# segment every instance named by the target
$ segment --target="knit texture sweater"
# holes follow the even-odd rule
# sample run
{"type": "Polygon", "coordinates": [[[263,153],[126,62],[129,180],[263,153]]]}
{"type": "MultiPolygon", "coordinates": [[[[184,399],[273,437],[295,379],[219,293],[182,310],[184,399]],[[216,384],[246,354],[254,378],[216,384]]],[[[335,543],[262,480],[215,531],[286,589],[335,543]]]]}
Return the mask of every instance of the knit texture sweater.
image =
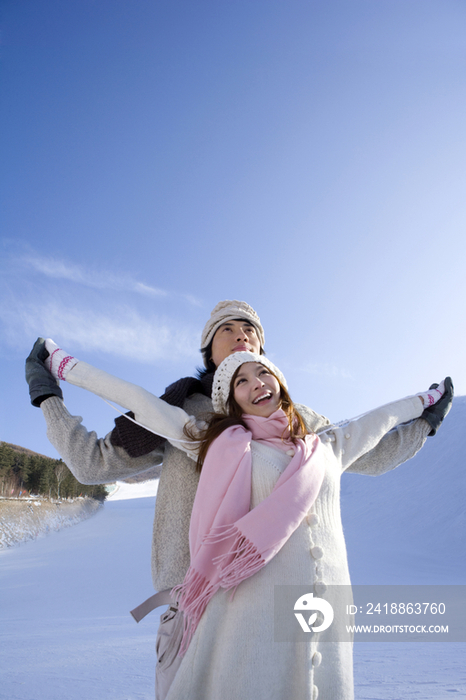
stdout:
{"type": "MultiPolygon", "coordinates": [[[[397,421],[410,419],[422,413],[421,402],[416,396],[379,409],[358,420],[323,434],[321,458],[325,467],[324,480],[318,496],[308,515],[276,556],[260,571],[239,585],[232,601],[229,594],[221,589],[209,603],[165,700],[214,700],[218,698],[266,700],[332,700],[353,700],[353,678],[352,647],[350,643],[340,643],[341,633],[338,619],[326,631],[311,635],[308,643],[275,642],[274,614],[276,586],[302,586],[320,597],[330,587],[351,604],[350,580],[340,512],[340,479],[342,471],[349,469],[365,450],[370,450],[397,421]]],[[[251,446],[252,464],[252,509],[269,496],[277,480],[292,458],[280,451],[253,441],[251,446]]]]}

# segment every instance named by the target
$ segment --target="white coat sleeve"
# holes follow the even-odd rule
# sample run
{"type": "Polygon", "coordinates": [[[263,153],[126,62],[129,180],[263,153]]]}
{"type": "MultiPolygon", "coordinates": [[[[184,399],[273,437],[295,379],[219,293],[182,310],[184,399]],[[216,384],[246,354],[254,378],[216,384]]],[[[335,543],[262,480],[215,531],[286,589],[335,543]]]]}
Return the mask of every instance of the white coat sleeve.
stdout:
{"type": "Polygon", "coordinates": [[[369,412],[360,417],[347,423],[340,427],[335,427],[320,434],[321,439],[330,443],[336,456],[341,462],[342,470],[346,470],[355,462],[375,447],[387,433],[397,426],[420,417],[424,409],[423,405],[418,396],[412,396],[386,405],[369,412]]]}
{"type": "Polygon", "coordinates": [[[102,370],[95,368],[87,363],[80,361],[69,371],[66,382],[87,390],[107,400],[112,401],[127,409],[131,409],[135,416],[135,420],[144,427],[165,438],[175,447],[182,450],[192,458],[197,460],[197,445],[186,437],[183,431],[184,426],[189,423],[194,427],[196,423],[196,418],[190,416],[181,408],[169,404],[139,386],[120,379],[102,370]]]}

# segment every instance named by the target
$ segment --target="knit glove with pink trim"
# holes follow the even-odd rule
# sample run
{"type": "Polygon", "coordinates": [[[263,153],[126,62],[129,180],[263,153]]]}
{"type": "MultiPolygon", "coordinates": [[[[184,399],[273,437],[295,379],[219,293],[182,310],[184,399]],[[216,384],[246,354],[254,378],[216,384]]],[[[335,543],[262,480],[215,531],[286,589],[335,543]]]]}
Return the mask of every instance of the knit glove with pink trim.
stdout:
{"type": "Polygon", "coordinates": [[[55,379],[66,381],[66,377],[68,373],[79,361],[79,360],[58,347],[52,339],[46,339],[45,344],[46,349],[50,355],[44,361],[45,365],[55,379]]]}
{"type": "Polygon", "coordinates": [[[445,391],[445,380],[443,380],[439,385],[433,384],[430,389],[426,392],[418,394],[422,401],[425,408],[433,405],[439,401],[443,395],[445,391]]]}

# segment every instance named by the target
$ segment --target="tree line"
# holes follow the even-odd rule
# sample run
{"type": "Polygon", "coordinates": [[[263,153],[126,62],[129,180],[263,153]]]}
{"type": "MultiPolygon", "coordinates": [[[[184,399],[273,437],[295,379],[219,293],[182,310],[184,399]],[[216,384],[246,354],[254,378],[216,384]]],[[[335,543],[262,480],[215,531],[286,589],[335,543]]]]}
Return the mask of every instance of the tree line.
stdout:
{"type": "Polygon", "coordinates": [[[18,496],[37,495],[59,498],[86,496],[104,501],[107,491],[103,485],[86,485],[80,484],[62,460],[50,458],[25,449],[16,447],[4,442],[0,442],[0,495],[4,497],[18,496]]]}

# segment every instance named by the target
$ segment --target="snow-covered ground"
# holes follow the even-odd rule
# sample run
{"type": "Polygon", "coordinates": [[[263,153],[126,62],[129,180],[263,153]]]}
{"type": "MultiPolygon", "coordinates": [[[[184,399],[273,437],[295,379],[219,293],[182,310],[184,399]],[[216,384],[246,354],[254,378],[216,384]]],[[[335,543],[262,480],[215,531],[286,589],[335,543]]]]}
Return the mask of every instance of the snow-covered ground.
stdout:
{"type": "Polygon", "coordinates": [[[70,500],[56,501],[36,498],[20,499],[2,499],[0,501],[0,549],[12,546],[47,535],[52,531],[57,531],[76,524],[94,515],[101,506],[99,502],[91,498],[78,498],[70,500]]]}
{"type": "Polygon", "coordinates": [[[148,484],[122,485],[96,515],[82,523],[21,546],[0,552],[0,634],[1,638],[0,683],[0,700],[135,700],[153,698],[154,643],[158,617],[153,614],[138,626],[128,612],[153,592],[150,571],[151,536],[156,487],[156,481],[148,484]]]}
{"type": "MultiPolygon", "coordinates": [[[[120,486],[98,514],[86,521],[43,538],[0,553],[0,615],[1,659],[0,700],[146,700],[154,696],[154,644],[158,618],[155,613],[137,625],[127,612],[153,592],[150,574],[150,549],[156,482],[120,486]]],[[[343,483],[343,512],[353,583],[466,583],[465,505],[466,473],[462,446],[466,416],[466,397],[459,398],[439,435],[431,440],[416,458],[392,473],[375,479],[348,474],[343,483]]],[[[466,698],[466,644],[437,643],[355,643],[355,687],[357,700],[444,700],[448,698],[466,698]]]]}

